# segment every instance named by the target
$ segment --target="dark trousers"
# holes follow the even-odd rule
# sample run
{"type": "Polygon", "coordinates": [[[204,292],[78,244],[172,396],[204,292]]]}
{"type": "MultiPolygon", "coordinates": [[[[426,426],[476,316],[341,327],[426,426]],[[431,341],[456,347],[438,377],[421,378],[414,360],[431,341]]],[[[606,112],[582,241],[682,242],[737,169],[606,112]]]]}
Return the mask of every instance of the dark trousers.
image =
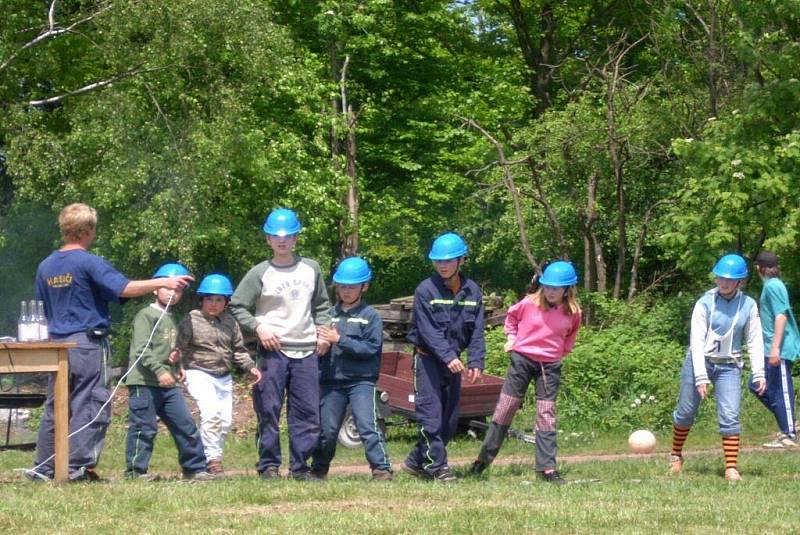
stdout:
{"type": "Polygon", "coordinates": [[[461,373],[453,374],[437,357],[414,354],[415,409],[420,435],[417,445],[408,455],[406,462],[409,466],[422,469],[432,476],[440,470],[448,467],[446,445],[453,437],[458,427],[461,380],[461,373]]]}
{"type": "Polygon", "coordinates": [[[478,459],[487,465],[493,461],[502,445],[514,415],[521,405],[530,383],[534,380],[536,401],[535,442],[535,465],[537,472],[556,468],[557,437],[555,404],[560,383],[562,362],[543,362],[533,361],[515,352],[511,352],[511,357],[498,405],[480,451],[478,459]]]}
{"type": "Polygon", "coordinates": [[[129,425],[126,446],[126,465],[128,473],[147,473],[155,439],[158,430],[156,416],[166,425],[172,436],[178,451],[180,465],[186,475],[206,470],[206,460],[200,434],[184,399],[180,388],[166,388],[135,385],[129,387],[129,425]]]}
{"type": "MultiPolygon", "coordinates": [[[[69,434],[87,426],[69,439],[69,468],[70,478],[79,477],[85,468],[94,468],[99,461],[111,413],[110,403],[101,411],[101,407],[109,398],[109,392],[104,381],[103,358],[107,342],[99,339],[89,339],[83,332],[60,338],[53,337],[54,341],[64,342],[68,341],[78,343],[77,347],[68,351],[69,371],[69,434]],[[96,416],[97,420],[89,424],[96,416]]],[[[49,478],[54,476],[54,377],[52,373],[49,379],[46,402],[37,437],[36,472],[49,478]]]]}
{"type": "Polygon", "coordinates": [[[361,439],[364,446],[367,460],[372,469],[390,470],[390,466],[385,439],[378,424],[377,406],[375,400],[376,394],[375,383],[369,382],[343,385],[322,385],[320,412],[321,424],[321,433],[313,454],[312,468],[316,471],[327,472],[335,453],[338,435],[349,403],[361,439]]]}
{"type": "Polygon", "coordinates": [[[749,388],[774,416],[781,432],[796,440],[797,432],[795,426],[795,396],[792,375],[792,362],[781,359],[778,366],[774,367],[769,364],[767,356],[765,360],[765,370],[767,389],[762,395],[757,395],[754,383],[750,381],[749,388]]]}
{"type": "Polygon", "coordinates": [[[310,471],[307,462],[317,441],[320,432],[318,356],[315,352],[303,358],[290,358],[281,352],[266,351],[262,348],[259,353],[259,367],[262,373],[262,379],[254,386],[253,401],[258,420],[258,445],[259,457],[256,467],[260,474],[268,468],[278,468],[281,463],[281,450],[279,432],[279,424],[284,395],[287,400],[287,417],[289,429],[290,459],[290,470],[293,474],[310,471]]]}

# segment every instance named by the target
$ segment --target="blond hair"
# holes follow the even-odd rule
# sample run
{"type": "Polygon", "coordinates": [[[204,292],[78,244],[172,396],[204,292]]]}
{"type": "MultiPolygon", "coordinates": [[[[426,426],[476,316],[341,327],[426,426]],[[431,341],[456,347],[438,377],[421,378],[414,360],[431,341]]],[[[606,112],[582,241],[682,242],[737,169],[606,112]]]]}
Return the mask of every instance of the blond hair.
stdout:
{"type": "MultiPolygon", "coordinates": [[[[564,312],[568,315],[576,314],[580,312],[580,306],[577,299],[577,292],[576,287],[573,285],[566,288],[566,293],[564,299],[561,304],[564,308],[564,312]]],[[[538,307],[542,309],[554,308],[547,300],[544,295],[544,286],[540,286],[534,293],[528,294],[528,298],[538,307]]]]}
{"type": "Polygon", "coordinates": [[[85,204],[81,203],[73,203],[63,208],[60,213],[58,219],[61,235],[65,242],[70,243],[78,242],[84,238],[86,234],[96,229],[97,221],[97,215],[96,210],[85,204]]]}

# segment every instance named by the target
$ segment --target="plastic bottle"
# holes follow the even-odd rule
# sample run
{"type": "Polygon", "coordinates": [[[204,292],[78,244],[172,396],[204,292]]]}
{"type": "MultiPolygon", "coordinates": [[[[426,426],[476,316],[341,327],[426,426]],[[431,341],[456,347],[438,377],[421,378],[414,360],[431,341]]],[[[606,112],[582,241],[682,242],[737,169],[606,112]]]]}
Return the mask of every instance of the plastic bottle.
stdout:
{"type": "Polygon", "coordinates": [[[49,339],[48,322],[45,314],[44,307],[44,302],[40,300],[37,302],[37,306],[38,312],[37,316],[39,328],[38,327],[39,335],[39,340],[44,341],[50,340],[49,339]]]}

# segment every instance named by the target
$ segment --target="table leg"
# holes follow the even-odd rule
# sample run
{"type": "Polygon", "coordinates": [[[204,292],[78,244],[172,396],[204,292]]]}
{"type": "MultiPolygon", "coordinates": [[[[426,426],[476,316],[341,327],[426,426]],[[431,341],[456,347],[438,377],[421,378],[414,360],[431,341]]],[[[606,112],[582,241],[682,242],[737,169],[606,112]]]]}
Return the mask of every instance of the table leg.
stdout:
{"type": "Polygon", "coordinates": [[[54,402],[55,433],[55,481],[60,482],[68,481],[69,449],[69,422],[68,361],[68,350],[62,348],[58,353],[58,370],[55,377],[54,402]]]}

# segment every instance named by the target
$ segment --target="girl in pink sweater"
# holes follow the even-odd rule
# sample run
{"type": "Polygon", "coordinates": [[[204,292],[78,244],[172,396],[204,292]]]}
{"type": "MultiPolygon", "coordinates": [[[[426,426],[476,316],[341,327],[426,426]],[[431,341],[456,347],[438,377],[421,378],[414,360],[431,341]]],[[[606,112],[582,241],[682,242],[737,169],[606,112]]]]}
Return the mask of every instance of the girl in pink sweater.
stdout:
{"type": "Polygon", "coordinates": [[[533,284],[529,294],[508,310],[504,329],[508,339],[503,349],[512,355],[501,394],[480,452],[472,468],[473,474],[480,474],[492,463],[502,445],[514,416],[521,404],[530,383],[535,380],[536,410],[536,422],[535,469],[545,481],[560,484],[565,483],[556,469],[557,436],[555,404],[560,383],[561,361],[572,350],[581,322],[581,312],[576,297],[577,273],[570,262],[557,261],[548,265],[539,280],[533,284]]]}

